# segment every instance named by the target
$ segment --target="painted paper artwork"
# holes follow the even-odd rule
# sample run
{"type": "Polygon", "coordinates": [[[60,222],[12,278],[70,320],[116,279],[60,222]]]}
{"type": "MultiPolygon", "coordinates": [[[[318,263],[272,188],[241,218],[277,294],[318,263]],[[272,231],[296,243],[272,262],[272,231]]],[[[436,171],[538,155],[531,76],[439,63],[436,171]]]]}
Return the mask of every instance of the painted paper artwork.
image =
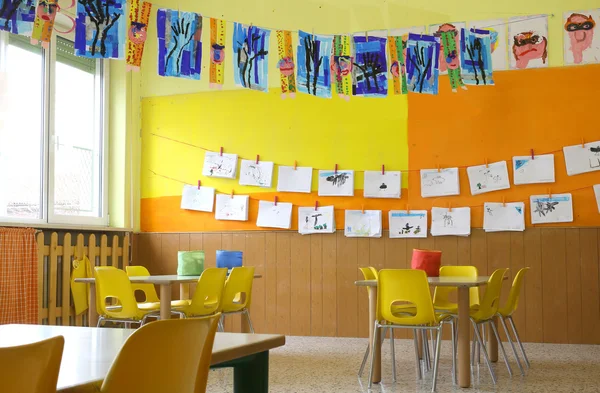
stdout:
{"type": "Polygon", "coordinates": [[[274,164],[273,162],[249,160],[241,160],[240,169],[240,176],[239,185],[254,186],[270,188],[272,183],[272,179],[274,164]]]}
{"type": "Polygon", "coordinates": [[[444,75],[450,70],[460,68],[460,58],[459,47],[461,30],[466,27],[466,23],[462,22],[454,22],[452,23],[446,23],[431,25],[429,27],[429,34],[440,38],[439,67],[440,74],[444,75]],[[445,47],[442,37],[445,33],[449,33],[454,36],[454,42],[448,51],[445,47]]]}
{"type": "Polygon", "coordinates": [[[469,207],[451,208],[453,209],[433,207],[431,211],[432,218],[431,221],[431,232],[432,236],[445,236],[449,235],[464,236],[469,236],[471,232],[471,216],[469,207]]]}
{"type": "Polygon", "coordinates": [[[223,20],[212,18],[210,20],[210,55],[209,78],[209,87],[212,89],[222,89],[224,83],[225,61],[226,31],[226,22],[223,20]]]}
{"type": "Polygon", "coordinates": [[[459,174],[458,168],[446,168],[444,169],[424,169],[420,171],[421,181],[421,194],[422,198],[455,195],[460,195],[459,174]]]}
{"type": "Polygon", "coordinates": [[[36,4],[35,0],[0,0],[0,31],[7,31],[14,34],[29,35],[32,31],[36,14],[36,4]]]}
{"type": "Polygon", "coordinates": [[[548,67],[548,17],[543,15],[519,17],[509,18],[508,31],[508,37],[510,49],[510,69],[517,69],[548,67]]]}
{"type": "Polygon", "coordinates": [[[409,92],[438,95],[438,81],[439,77],[438,70],[438,59],[440,47],[440,41],[438,37],[423,35],[410,34],[407,43],[406,62],[407,84],[409,92]]]}
{"type": "Polygon", "coordinates": [[[510,188],[510,184],[506,161],[501,161],[499,162],[491,163],[488,165],[481,165],[466,168],[470,184],[471,194],[474,195],[510,188]]]}
{"type": "Polygon", "coordinates": [[[332,81],[336,92],[338,96],[348,101],[352,95],[353,85],[353,65],[354,59],[352,55],[352,41],[350,35],[335,35],[333,39],[333,55],[331,59],[331,63],[332,81]]]}
{"type": "Polygon", "coordinates": [[[298,91],[320,97],[325,98],[331,98],[331,85],[330,58],[332,51],[332,36],[315,35],[299,30],[299,42],[297,52],[298,69],[297,74],[298,91]]]}
{"type": "Polygon", "coordinates": [[[407,94],[408,90],[406,75],[406,47],[409,33],[418,34],[425,34],[425,26],[415,27],[390,30],[388,38],[388,49],[390,58],[389,63],[389,69],[395,96],[396,95],[403,94],[407,94]]]}
{"type": "Polygon", "coordinates": [[[565,12],[563,21],[564,39],[564,59],[565,65],[600,63],[600,34],[597,30],[597,25],[600,21],[600,9],[594,9],[583,11],[565,12]]]}
{"type": "Polygon", "coordinates": [[[593,187],[595,195],[595,197],[597,204],[599,212],[600,214],[600,184],[596,184],[598,185],[594,185],[593,187]]]}
{"type": "Polygon", "coordinates": [[[206,151],[205,156],[204,163],[202,172],[203,176],[224,178],[235,179],[237,166],[237,154],[231,154],[212,152],[206,151]]]}
{"type": "Polygon", "coordinates": [[[379,210],[345,210],[345,228],[344,233],[346,237],[373,237],[377,238],[382,236],[382,212],[379,210]]]}
{"type": "Polygon", "coordinates": [[[426,238],[427,236],[428,225],[427,220],[427,210],[404,211],[400,210],[393,210],[389,212],[389,238],[426,238]]]}
{"type": "Polygon", "coordinates": [[[268,92],[268,61],[270,30],[264,29],[255,26],[240,24],[242,23],[234,23],[233,42],[233,47],[234,79],[237,86],[255,90],[268,92]]]}
{"type": "Polygon", "coordinates": [[[522,202],[516,202],[514,203],[484,203],[484,220],[483,227],[486,232],[513,231],[525,231],[525,204],[522,202]]]}
{"type": "Polygon", "coordinates": [[[286,203],[278,202],[276,205],[274,202],[264,201],[259,201],[257,221],[256,225],[259,227],[263,227],[285,229],[290,229],[291,227],[292,210],[293,206],[292,203],[286,203]]]}
{"type": "Polygon", "coordinates": [[[568,193],[567,194],[545,195],[535,195],[530,197],[531,219],[533,224],[572,222],[573,220],[573,210],[572,195],[568,193]]]}
{"type": "Polygon", "coordinates": [[[158,45],[159,50],[158,61],[158,71],[159,75],[164,76],[179,77],[188,79],[199,80],[201,76],[202,48],[201,35],[202,37],[202,15],[190,12],[180,12],[177,10],[159,9],[157,13],[158,45]]]}
{"type": "Polygon", "coordinates": [[[131,0],[129,16],[129,25],[127,37],[127,53],[126,58],[127,70],[139,71],[141,64],[144,48],[147,37],[147,32],[152,4],[146,1],[143,2],[141,9],[140,8],[140,0],[131,0]]]}
{"type": "Polygon", "coordinates": [[[506,20],[502,19],[493,19],[491,20],[487,20],[472,22],[468,23],[470,28],[478,30],[485,30],[490,32],[492,67],[493,70],[508,70],[507,25],[506,20]]]}
{"type": "Polygon", "coordinates": [[[516,185],[542,183],[555,183],[554,154],[546,154],[544,155],[535,155],[532,159],[532,156],[517,156],[513,157],[514,179],[514,184],[516,185]]]}
{"type": "MultiPolygon", "coordinates": [[[[56,15],[61,10],[58,4],[58,0],[39,0],[36,9],[36,13],[32,31],[31,34],[31,44],[36,45],[40,42],[42,47],[48,49],[54,27],[56,15]]],[[[73,18],[69,16],[66,16],[73,21],[73,29],[75,26],[75,22],[73,18]]]]}
{"type": "Polygon", "coordinates": [[[93,58],[115,58],[120,59],[124,58],[125,36],[126,21],[124,8],[127,3],[123,0],[78,0],[77,9],[77,16],[75,28],[75,43],[74,41],[75,53],[77,56],[93,58]]]}
{"type": "Polygon", "coordinates": [[[291,192],[310,193],[311,191],[313,167],[297,167],[295,168],[291,166],[278,166],[278,176],[277,191],[282,192],[291,192]]]}
{"type": "Polygon", "coordinates": [[[401,180],[402,176],[400,171],[385,171],[383,174],[382,171],[364,171],[364,197],[369,198],[401,198],[401,180]]]}
{"type": "Polygon", "coordinates": [[[387,96],[387,62],[386,53],[387,37],[370,36],[362,34],[353,36],[355,55],[353,67],[354,76],[353,95],[370,97],[377,96],[387,96]]]}
{"type": "Polygon", "coordinates": [[[492,50],[491,34],[489,30],[463,29],[460,46],[461,50],[462,80],[464,84],[469,85],[481,86],[486,85],[494,85],[493,75],[492,50]]]}
{"type": "Polygon", "coordinates": [[[280,81],[282,93],[282,98],[286,98],[289,93],[290,98],[294,98],[296,93],[295,65],[294,60],[294,55],[292,43],[292,35],[290,31],[277,30],[277,34],[278,50],[279,60],[277,64],[280,74],[280,81]]]}
{"type": "Polygon", "coordinates": [[[318,196],[354,196],[354,170],[335,171],[319,170],[318,187],[318,196]]]}
{"type": "Polygon", "coordinates": [[[323,206],[316,209],[313,207],[298,207],[298,232],[303,235],[307,234],[326,233],[335,233],[336,229],[335,224],[335,215],[333,206],[323,206]]]}
{"type": "Polygon", "coordinates": [[[600,170],[600,141],[588,143],[582,145],[577,145],[564,147],[563,149],[566,165],[567,174],[570,176],[600,170]]]}
{"type": "Polygon", "coordinates": [[[443,31],[440,33],[441,44],[440,51],[440,55],[444,57],[446,62],[447,70],[452,91],[456,92],[459,87],[466,89],[461,76],[460,60],[459,41],[460,32],[454,30],[443,31]]]}
{"type": "Polygon", "coordinates": [[[217,194],[216,198],[215,219],[219,220],[248,221],[248,213],[249,195],[236,195],[232,196],[223,194],[217,194]]]}
{"type": "Polygon", "coordinates": [[[200,187],[189,185],[184,185],[181,202],[181,209],[208,212],[213,212],[215,193],[215,189],[211,187],[200,187]]]}

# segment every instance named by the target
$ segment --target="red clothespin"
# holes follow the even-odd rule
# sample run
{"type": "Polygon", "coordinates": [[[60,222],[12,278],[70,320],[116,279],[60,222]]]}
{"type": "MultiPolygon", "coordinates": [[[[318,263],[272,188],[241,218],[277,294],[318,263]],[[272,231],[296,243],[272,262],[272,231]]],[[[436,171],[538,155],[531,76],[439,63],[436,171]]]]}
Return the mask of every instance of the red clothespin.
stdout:
{"type": "Polygon", "coordinates": [[[232,200],[234,197],[234,191],[232,188],[231,195],[232,200]]]}
{"type": "Polygon", "coordinates": [[[385,175],[385,165],[382,165],[382,175],[385,175]]]}
{"type": "Polygon", "coordinates": [[[449,212],[452,212],[452,206],[450,202],[449,203],[449,208],[448,206],[449,212]]]}
{"type": "Polygon", "coordinates": [[[220,156],[223,156],[223,147],[220,147],[220,156]]]}
{"type": "Polygon", "coordinates": [[[258,166],[260,156],[258,154],[256,157],[256,163],[258,166]]]}
{"type": "Polygon", "coordinates": [[[198,190],[200,190],[201,186],[201,180],[198,180],[198,190]]]}
{"type": "Polygon", "coordinates": [[[582,148],[585,148],[585,141],[583,137],[582,136],[581,141],[582,148]]]}
{"type": "Polygon", "coordinates": [[[294,170],[297,170],[297,161],[294,161],[294,170]]]}
{"type": "Polygon", "coordinates": [[[506,207],[505,197],[503,197],[502,200],[503,207],[506,207]]]}
{"type": "Polygon", "coordinates": [[[277,206],[278,198],[276,195],[274,198],[274,206],[277,206]]]}
{"type": "Polygon", "coordinates": [[[534,160],[535,158],[534,153],[534,149],[531,149],[530,151],[531,155],[531,159],[534,160]]]}
{"type": "Polygon", "coordinates": [[[334,174],[337,175],[338,168],[338,164],[335,164],[334,174]]]}
{"type": "Polygon", "coordinates": [[[318,201],[315,201],[315,211],[319,210],[318,209],[318,201]]]}

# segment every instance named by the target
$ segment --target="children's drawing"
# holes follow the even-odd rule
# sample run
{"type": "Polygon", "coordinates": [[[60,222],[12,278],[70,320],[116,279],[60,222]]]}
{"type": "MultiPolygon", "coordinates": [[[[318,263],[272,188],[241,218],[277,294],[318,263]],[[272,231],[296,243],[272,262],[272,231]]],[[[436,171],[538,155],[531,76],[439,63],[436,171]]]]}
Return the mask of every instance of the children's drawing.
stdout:
{"type": "Polygon", "coordinates": [[[325,98],[331,98],[330,58],[332,50],[332,36],[327,36],[310,34],[303,31],[299,31],[299,42],[297,50],[298,66],[298,77],[298,90],[303,93],[309,94],[325,98]]]}
{"type": "Polygon", "coordinates": [[[207,212],[212,212],[213,210],[215,194],[215,189],[211,187],[200,187],[189,185],[184,185],[181,202],[181,209],[200,211],[207,212]]]}
{"type": "Polygon", "coordinates": [[[280,79],[282,94],[282,98],[286,98],[288,93],[291,98],[295,98],[296,90],[295,67],[291,32],[289,31],[278,30],[277,33],[278,51],[279,59],[277,66],[280,72],[280,79]]]}
{"type": "Polygon", "coordinates": [[[429,27],[429,34],[440,38],[439,65],[439,70],[442,75],[447,73],[451,70],[457,70],[460,66],[460,59],[459,46],[461,29],[466,28],[466,23],[462,22],[454,22],[452,23],[446,23],[431,25],[429,27]],[[450,43],[448,39],[446,43],[452,47],[447,49],[442,37],[446,33],[451,33],[446,35],[449,38],[454,37],[453,43],[450,43]]]}
{"type": "Polygon", "coordinates": [[[36,4],[35,0],[0,0],[0,31],[7,31],[14,34],[29,35],[32,31],[34,22],[36,15],[36,4]]]}
{"type": "Polygon", "coordinates": [[[546,154],[544,155],[526,156],[517,156],[513,157],[514,178],[514,185],[541,183],[555,183],[554,154],[546,154]]]}
{"type": "Polygon", "coordinates": [[[248,211],[249,195],[236,195],[232,196],[223,194],[217,194],[216,198],[215,219],[220,220],[248,221],[248,211]]]}
{"type": "Polygon", "coordinates": [[[411,32],[407,41],[406,64],[407,81],[408,91],[413,93],[434,94],[438,94],[438,81],[439,77],[438,72],[438,59],[440,48],[440,39],[434,36],[413,34],[411,32]]]}
{"type": "MultiPolygon", "coordinates": [[[[36,12],[30,43],[36,46],[39,42],[43,48],[48,49],[54,28],[56,16],[61,10],[57,0],[39,0],[36,8],[36,12]]],[[[72,17],[65,15],[72,23],[71,32],[75,27],[75,21],[72,17]]],[[[71,8],[75,6],[75,1],[73,5],[65,9],[71,8]]]]}
{"type": "Polygon", "coordinates": [[[525,231],[525,204],[522,202],[516,202],[514,203],[484,203],[484,222],[483,227],[486,232],[511,231],[525,231]]]}
{"type": "Polygon", "coordinates": [[[78,0],[74,47],[76,56],[95,58],[116,58],[120,59],[124,58],[124,50],[126,33],[125,8],[126,2],[123,0],[78,0]]]}
{"type": "Polygon", "coordinates": [[[427,236],[428,225],[427,220],[427,210],[404,211],[400,210],[393,210],[389,212],[389,238],[426,238],[427,236]]]}
{"type": "Polygon", "coordinates": [[[450,209],[433,207],[431,213],[432,217],[431,228],[431,234],[434,236],[444,236],[448,235],[465,236],[469,236],[471,231],[470,216],[470,208],[466,207],[454,208],[450,209]]]}
{"type": "Polygon", "coordinates": [[[395,94],[407,94],[408,90],[406,75],[406,46],[409,33],[418,34],[425,34],[425,26],[415,27],[390,30],[387,41],[390,59],[389,64],[389,69],[395,94]]]}
{"type": "Polygon", "coordinates": [[[588,143],[582,145],[577,145],[564,147],[563,150],[566,164],[567,174],[570,176],[578,174],[596,171],[600,170],[600,141],[588,143]]]}
{"type": "Polygon", "coordinates": [[[535,195],[530,197],[531,219],[533,224],[573,222],[573,213],[572,194],[558,194],[556,195],[535,195]]]}
{"type": "Polygon", "coordinates": [[[285,229],[291,229],[292,207],[293,207],[292,203],[285,203],[279,202],[276,204],[273,202],[263,201],[259,201],[258,216],[256,225],[259,227],[263,227],[285,229]]]}
{"type": "Polygon", "coordinates": [[[323,170],[319,170],[318,187],[318,196],[354,196],[354,171],[352,170],[336,171],[338,172],[323,170]]]}
{"type": "Polygon", "coordinates": [[[225,59],[226,31],[226,22],[220,19],[210,18],[210,55],[209,78],[209,87],[212,89],[222,89],[224,83],[225,59]]]}
{"type": "Polygon", "coordinates": [[[421,179],[421,197],[432,197],[454,195],[460,195],[459,176],[458,168],[446,168],[444,169],[424,169],[420,171],[421,179]]]}
{"type": "Polygon", "coordinates": [[[595,197],[597,204],[599,212],[600,214],[600,184],[596,184],[598,185],[594,185],[593,187],[595,195],[595,197]]]}
{"type": "Polygon", "coordinates": [[[506,161],[501,161],[485,165],[475,166],[466,168],[469,180],[472,195],[475,195],[510,188],[510,184],[506,161]]]}
{"type": "Polygon", "coordinates": [[[268,92],[268,61],[270,30],[265,29],[250,25],[246,25],[234,22],[233,45],[234,79],[237,86],[255,90],[268,92]]]}
{"type": "Polygon", "coordinates": [[[293,192],[310,193],[311,191],[313,167],[297,167],[295,168],[291,166],[278,166],[278,176],[277,191],[282,192],[293,192]]]}
{"type": "Polygon", "coordinates": [[[127,51],[126,58],[127,70],[139,71],[142,59],[144,47],[147,37],[147,32],[152,4],[146,1],[143,2],[141,10],[140,9],[140,0],[131,0],[129,16],[129,25],[127,37],[127,51]]]}
{"type": "Polygon", "coordinates": [[[548,66],[548,17],[541,15],[533,15],[535,16],[515,17],[509,19],[508,29],[509,33],[508,37],[511,50],[510,65],[511,69],[539,68],[548,66]]]}
{"type": "Polygon", "coordinates": [[[205,156],[204,163],[202,172],[203,176],[226,178],[235,179],[236,175],[237,161],[237,154],[231,154],[212,152],[206,151],[205,156]]]}
{"type": "Polygon", "coordinates": [[[248,160],[241,160],[240,169],[240,176],[239,185],[256,186],[270,188],[272,183],[272,179],[274,164],[273,162],[248,160]]]}
{"type": "Polygon", "coordinates": [[[348,101],[352,93],[353,85],[353,65],[354,59],[352,56],[352,41],[350,35],[335,35],[333,39],[333,55],[331,59],[331,63],[332,81],[334,85],[334,89],[338,95],[340,97],[348,101]]]}
{"type": "Polygon", "coordinates": [[[346,237],[382,237],[382,212],[379,210],[345,210],[345,228],[344,233],[346,237]]]}
{"type": "MultiPolygon", "coordinates": [[[[472,22],[469,23],[469,27],[472,29],[489,31],[490,35],[491,47],[492,69],[497,71],[500,70],[504,70],[508,69],[507,28],[507,22],[503,19],[493,19],[491,20],[487,20],[472,22]]],[[[463,67],[463,74],[464,72],[464,65],[463,67]]]]}
{"type": "Polygon", "coordinates": [[[177,10],[159,9],[157,13],[158,46],[159,50],[158,57],[158,73],[162,76],[168,76],[199,80],[201,76],[202,44],[201,40],[202,26],[202,15],[190,12],[180,12],[177,10]]]}
{"type": "Polygon", "coordinates": [[[492,50],[491,33],[489,30],[463,29],[461,40],[461,51],[462,79],[465,85],[494,85],[493,75],[492,50]]]}
{"type": "Polygon", "coordinates": [[[355,57],[353,66],[354,78],[353,92],[355,96],[387,96],[387,66],[386,49],[387,39],[384,34],[383,36],[371,35],[364,36],[364,34],[354,35],[353,39],[355,48],[355,57]]]}
{"type": "Polygon", "coordinates": [[[600,22],[600,9],[592,9],[592,10],[569,12],[564,12],[564,59],[565,65],[587,64],[600,62],[600,38],[599,34],[595,33],[597,23],[600,22]]]}
{"type": "Polygon", "coordinates": [[[402,176],[400,171],[386,171],[382,173],[381,171],[364,171],[364,197],[369,198],[401,198],[401,180],[402,176]]]}
{"type": "Polygon", "coordinates": [[[325,206],[323,207],[318,207],[316,210],[315,207],[298,207],[298,229],[300,234],[331,233],[335,233],[335,221],[334,206],[325,206]]]}

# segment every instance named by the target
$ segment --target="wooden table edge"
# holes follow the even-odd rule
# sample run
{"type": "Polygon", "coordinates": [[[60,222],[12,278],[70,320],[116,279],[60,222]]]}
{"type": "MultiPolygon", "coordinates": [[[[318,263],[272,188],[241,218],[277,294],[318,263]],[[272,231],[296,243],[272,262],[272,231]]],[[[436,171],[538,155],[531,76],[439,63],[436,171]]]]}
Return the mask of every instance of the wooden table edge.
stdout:
{"type": "MultiPolygon", "coordinates": [[[[190,276],[194,278],[180,280],[174,279],[176,280],[162,280],[158,279],[154,280],[139,280],[139,281],[134,278],[138,277],[154,277],[152,276],[134,276],[130,277],[135,279],[131,281],[134,283],[144,283],[160,285],[164,285],[182,283],[197,283],[199,276],[190,276]]],[[[95,278],[76,278],[74,281],[77,283],[95,283],[95,278]]],[[[254,279],[264,277],[260,274],[254,274],[254,279]]]]}
{"type": "MultiPolygon", "coordinates": [[[[284,335],[267,335],[268,339],[246,345],[241,348],[231,348],[222,350],[217,352],[213,352],[211,360],[211,366],[213,366],[230,361],[274,349],[285,345],[286,340],[284,335]]],[[[240,335],[244,333],[236,333],[240,335]]]]}

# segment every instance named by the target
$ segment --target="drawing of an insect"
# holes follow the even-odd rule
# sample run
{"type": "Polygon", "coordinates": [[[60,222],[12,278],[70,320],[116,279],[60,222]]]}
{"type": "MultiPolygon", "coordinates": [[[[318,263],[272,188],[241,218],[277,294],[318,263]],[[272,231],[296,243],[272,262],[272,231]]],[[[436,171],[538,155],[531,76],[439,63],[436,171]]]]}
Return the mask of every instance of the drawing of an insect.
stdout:
{"type": "Polygon", "coordinates": [[[544,216],[544,217],[549,213],[556,210],[556,206],[560,203],[558,202],[548,202],[544,203],[540,201],[536,201],[536,208],[534,212],[539,214],[540,217],[544,216]]]}
{"type": "Polygon", "coordinates": [[[591,152],[597,154],[595,155],[600,155],[600,146],[595,146],[597,147],[590,147],[590,150],[591,152]]]}
{"type": "Polygon", "coordinates": [[[342,187],[350,177],[348,173],[337,173],[326,178],[327,181],[332,183],[333,186],[342,187]]]}
{"type": "Polygon", "coordinates": [[[491,208],[489,207],[486,208],[487,213],[491,216],[493,216],[493,212],[491,208]]]}
{"type": "Polygon", "coordinates": [[[449,213],[445,213],[443,216],[444,223],[444,227],[452,227],[454,226],[453,219],[452,215],[449,213]]]}
{"type": "Polygon", "coordinates": [[[379,188],[381,190],[385,190],[387,189],[387,185],[384,183],[382,183],[379,188]]]}

